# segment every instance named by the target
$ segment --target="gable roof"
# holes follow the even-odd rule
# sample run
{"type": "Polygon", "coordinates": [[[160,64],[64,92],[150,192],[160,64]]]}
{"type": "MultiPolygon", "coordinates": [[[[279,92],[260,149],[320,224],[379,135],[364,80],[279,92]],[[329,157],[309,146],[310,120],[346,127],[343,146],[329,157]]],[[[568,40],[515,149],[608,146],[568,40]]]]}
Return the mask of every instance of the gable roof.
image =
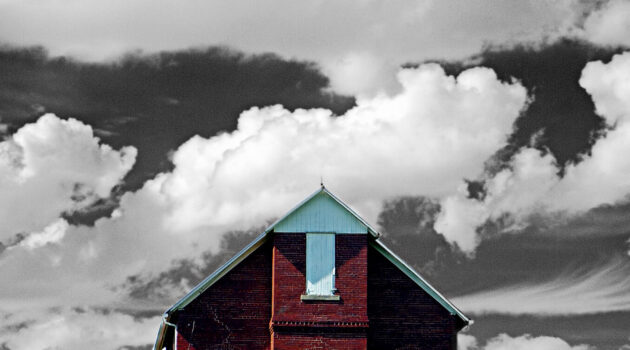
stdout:
{"type": "MultiPolygon", "coordinates": [[[[303,232],[301,231],[286,231],[298,226],[303,226],[305,223],[300,224],[300,217],[306,216],[306,211],[317,211],[319,215],[331,214],[346,224],[346,227],[362,230],[376,238],[379,236],[378,232],[372,228],[369,224],[344,203],[323,186],[297,205],[286,214],[267,227],[263,232],[239,252],[196,286],[186,295],[165,312],[168,314],[183,308],[191,302],[242,261],[268,240],[270,232],[274,231],[277,226],[281,230],[278,232],[303,232]],[[338,206],[345,210],[344,213],[340,213],[339,208],[335,206],[338,206]]],[[[316,223],[315,228],[320,232],[326,232],[327,227],[318,226],[316,223]]]]}
{"type": "Polygon", "coordinates": [[[258,236],[244,248],[196,286],[187,294],[166,311],[163,318],[163,323],[159,333],[157,345],[164,330],[164,324],[171,325],[168,321],[173,313],[184,308],[266,242],[271,237],[270,233],[274,231],[281,232],[306,232],[305,227],[310,232],[333,232],[341,227],[340,233],[366,233],[374,237],[370,240],[370,245],[383,255],[454,316],[457,316],[462,327],[468,325],[471,321],[458,309],[406,263],[379,240],[380,234],[374,229],[362,218],[348,206],[323,186],[306,198],[287,213],[270,225],[258,236]],[[326,217],[332,217],[335,224],[335,229],[329,224],[322,224],[322,220],[312,220],[313,217],[317,218],[326,217]]]}

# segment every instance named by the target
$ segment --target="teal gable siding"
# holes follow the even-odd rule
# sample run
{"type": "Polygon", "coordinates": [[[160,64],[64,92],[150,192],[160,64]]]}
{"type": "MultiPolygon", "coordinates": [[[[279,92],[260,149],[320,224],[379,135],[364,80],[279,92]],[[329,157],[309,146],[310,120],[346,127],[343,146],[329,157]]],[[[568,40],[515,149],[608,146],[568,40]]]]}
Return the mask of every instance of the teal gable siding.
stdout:
{"type": "Polygon", "coordinates": [[[279,222],[275,224],[273,228],[275,232],[298,232],[302,233],[307,232],[324,232],[347,233],[368,233],[368,228],[351,213],[334,199],[329,196],[325,191],[321,191],[286,217],[279,222]]]}

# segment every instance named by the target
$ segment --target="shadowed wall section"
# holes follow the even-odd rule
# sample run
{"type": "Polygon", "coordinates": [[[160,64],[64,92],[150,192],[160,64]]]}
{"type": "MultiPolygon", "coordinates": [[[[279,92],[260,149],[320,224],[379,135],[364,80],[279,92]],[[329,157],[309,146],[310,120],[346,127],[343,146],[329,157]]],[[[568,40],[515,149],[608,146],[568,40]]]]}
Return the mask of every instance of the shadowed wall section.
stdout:
{"type": "Polygon", "coordinates": [[[368,251],[368,315],[370,322],[368,334],[368,349],[453,349],[457,349],[457,332],[455,316],[452,315],[435,300],[374,248],[370,247],[368,251]]]}
{"type": "Polygon", "coordinates": [[[269,321],[271,317],[271,299],[272,249],[271,242],[267,242],[238,265],[182,310],[176,322],[177,326],[177,348],[192,350],[215,349],[270,349],[270,340],[269,321]]]}
{"type": "Polygon", "coordinates": [[[410,349],[457,349],[457,330],[456,317],[452,315],[383,255],[367,244],[368,237],[364,234],[341,234],[336,236],[337,289],[341,300],[330,302],[306,302],[299,299],[305,288],[305,234],[276,233],[273,240],[268,241],[178,313],[177,323],[177,348],[191,350],[214,349],[410,349]]]}

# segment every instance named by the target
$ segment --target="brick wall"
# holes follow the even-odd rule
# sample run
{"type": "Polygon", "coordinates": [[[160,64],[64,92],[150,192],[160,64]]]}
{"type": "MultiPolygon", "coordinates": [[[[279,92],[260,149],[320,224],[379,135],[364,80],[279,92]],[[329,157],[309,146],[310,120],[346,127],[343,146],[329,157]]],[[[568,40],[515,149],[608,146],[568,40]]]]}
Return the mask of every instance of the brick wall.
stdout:
{"type": "Polygon", "coordinates": [[[301,302],[300,295],[305,291],[305,234],[276,233],[273,238],[258,249],[176,315],[178,348],[191,350],[214,349],[450,349],[456,349],[456,320],[448,312],[401,271],[373,248],[368,248],[367,235],[340,234],[336,236],[336,286],[342,299],[338,302],[301,302]]]}
{"type": "Polygon", "coordinates": [[[276,327],[273,333],[273,350],[291,349],[300,350],[312,350],[316,349],[327,350],[335,349],[352,350],[365,350],[367,347],[367,328],[347,328],[343,329],[337,328],[317,328],[307,327],[303,328],[295,327],[290,328],[276,327]]]}
{"type": "Polygon", "coordinates": [[[259,248],[202,294],[178,313],[176,322],[177,326],[177,341],[178,349],[200,350],[205,349],[271,349],[271,335],[269,329],[269,321],[271,317],[271,304],[272,246],[270,241],[259,248]]]}
{"type": "Polygon", "coordinates": [[[367,234],[340,234],[336,235],[335,249],[336,273],[335,285],[341,298],[341,302],[302,302],[300,296],[305,292],[306,282],[305,275],[306,271],[305,254],[306,239],[305,234],[275,233],[274,237],[273,298],[273,322],[337,322],[346,323],[367,322],[367,234]]]}
{"type": "Polygon", "coordinates": [[[371,246],[368,252],[368,315],[370,322],[368,334],[368,349],[456,349],[456,320],[453,316],[399,269],[371,246]]]}
{"type": "Polygon", "coordinates": [[[305,253],[306,239],[305,234],[283,233],[274,233],[273,277],[272,328],[274,332],[273,349],[316,349],[320,348],[335,349],[366,349],[366,329],[368,325],[367,312],[367,234],[336,234],[335,249],[336,273],[335,286],[341,301],[301,301],[300,296],[304,293],[306,285],[306,274],[305,253]]]}

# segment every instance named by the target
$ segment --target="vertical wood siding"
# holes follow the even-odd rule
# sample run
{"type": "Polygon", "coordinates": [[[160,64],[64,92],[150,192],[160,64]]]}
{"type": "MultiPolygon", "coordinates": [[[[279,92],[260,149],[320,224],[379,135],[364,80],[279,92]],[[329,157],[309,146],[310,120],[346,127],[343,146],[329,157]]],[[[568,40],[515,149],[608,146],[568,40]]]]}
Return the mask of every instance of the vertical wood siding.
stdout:
{"type": "Polygon", "coordinates": [[[274,226],[274,232],[325,232],[348,233],[367,233],[367,227],[359,220],[342,206],[324,192],[316,195],[310,200],[274,226]]]}
{"type": "Polygon", "coordinates": [[[308,233],[306,243],[307,248],[306,255],[306,278],[307,280],[306,293],[310,295],[333,295],[334,283],[335,257],[335,233],[308,233]]]}

